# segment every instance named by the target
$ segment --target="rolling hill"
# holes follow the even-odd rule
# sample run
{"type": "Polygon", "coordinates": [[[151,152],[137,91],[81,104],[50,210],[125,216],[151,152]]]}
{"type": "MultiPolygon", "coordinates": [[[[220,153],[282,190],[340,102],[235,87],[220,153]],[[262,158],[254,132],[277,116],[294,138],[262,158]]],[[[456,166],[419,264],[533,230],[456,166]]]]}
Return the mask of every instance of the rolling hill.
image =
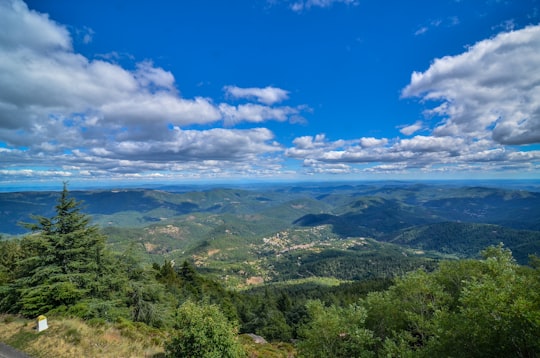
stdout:
{"type": "MultiPolygon", "coordinates": [[[[326,276],[346,281],[372,277],[388,277],[420,266],[429,267],[440,257],[475,257],[484,247],[502,242],[513,251],[520,262],[527,262],[528,254],[540,254],[540,193],[514,188],[468,186],[444,183],[353,183],[344,185],[312,184],[278,185],[220,188],[181,188],[93,190],[71,192],[75,198],[84,202],[84,209],[103,230],[111,250],[132,255],[139,260],[160,263],[165,259],[181,260],[188,259],[207,272],[240,287],[247,282],[268,282],[326,276]]],[[[31,220],[30,215],[52,215],[58,193],[53,192],[0,193],[0,232],[7,236],[25,234],[18,222],[31,220]]]]}

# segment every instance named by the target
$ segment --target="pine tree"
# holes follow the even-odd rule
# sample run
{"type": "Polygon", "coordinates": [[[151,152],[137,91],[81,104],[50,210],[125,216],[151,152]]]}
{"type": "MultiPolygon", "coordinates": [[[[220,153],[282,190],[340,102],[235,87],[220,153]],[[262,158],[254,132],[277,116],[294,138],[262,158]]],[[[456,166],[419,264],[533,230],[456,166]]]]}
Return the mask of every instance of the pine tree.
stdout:
{"type": "Polygon", "coordinates": [[[55,208],[55,215],[50,218],[39,216],[34,216],[35,223],[23,224],[34,233],[24,240],[30,254],[21,262],[19,276],[17,284],[20,294],[20,310],[22,314],[31,315],[43,313],[60,306],[68,306],[85,297],[94,296],[99,293],[99,284],[101,273],[101,263],[104,250],[104,239],[96,226],[90,224],[90,218],[81,212],[81,203],[70,196],[65,182],[63,190],[55,208]]]}

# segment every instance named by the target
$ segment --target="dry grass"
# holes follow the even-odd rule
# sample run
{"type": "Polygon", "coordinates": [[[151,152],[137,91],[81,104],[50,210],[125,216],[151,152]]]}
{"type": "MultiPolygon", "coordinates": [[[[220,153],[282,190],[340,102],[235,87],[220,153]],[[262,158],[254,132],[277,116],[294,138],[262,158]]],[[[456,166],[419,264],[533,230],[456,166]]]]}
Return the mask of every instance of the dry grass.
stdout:
{"type": "MultiPolygon", "coordinates": [[[[43,332],[37,333],[36,328],[36,321],[25,319],[11,315],[0,315],[0,340],[36,358],[95,358],[129,358],[134,357],[155,358],[164,356],[164,343],[168,338],[164,332],[128,321],[115,324],[106,323],[90,325],[86,322],[79,319],[75,319],[48,317],[49,328],[43,332]]],[[[258,344],[246,335],[241,335],[239,338],[247,353],[249,358],[289,358],[296,357],[296,351],[292,344],[282,343],[272,343],[258,344]]]]}
{"type": "Polygon", "coordinates": [[[292,344],[286,343],[264,343],[262,344],[253,342],[253,339],[246,335],[240,335],[239,339],[245,350],[247,354],[248,358],[293,358],[297,356],[296,350],[292,344]]]}
{"type": "Polygon", "coordinates": [[[128,322],[117,324],[103,324],[92,326],[78,319],[48,318],[49,329],[40,333],[35,330],[36,322],[10,316],[0,316],[0,340],[17,348],[37,358],[106,357],[159,357],[163,352],[163,342],[166,338],[162,332],[128,322]]]}

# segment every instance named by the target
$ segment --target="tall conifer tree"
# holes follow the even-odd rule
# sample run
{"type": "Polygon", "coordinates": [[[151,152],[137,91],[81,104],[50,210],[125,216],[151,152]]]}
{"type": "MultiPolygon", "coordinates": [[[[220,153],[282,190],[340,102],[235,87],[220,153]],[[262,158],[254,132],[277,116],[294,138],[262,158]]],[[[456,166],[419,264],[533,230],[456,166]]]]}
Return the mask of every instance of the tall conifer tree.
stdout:
{"type": "Polygon", "coordinates": [[[104,249],[104,238],[99,232],[98,228],[90,223],[90,218],[81,212],[81,203],[70,196],[65,182],[63,190],[55,207],[55,215],[50,218],[39,216],[34,216],[36,223],[23,224],[35,233],[26,241],[36,254],[28,257],[22,261],[18,285],[20,292],[20,309],[22,313],[29,315],[35,315],[63,305],[70,305],[82,298],[95,295],[99,288],[101,261],[104,249]]]}

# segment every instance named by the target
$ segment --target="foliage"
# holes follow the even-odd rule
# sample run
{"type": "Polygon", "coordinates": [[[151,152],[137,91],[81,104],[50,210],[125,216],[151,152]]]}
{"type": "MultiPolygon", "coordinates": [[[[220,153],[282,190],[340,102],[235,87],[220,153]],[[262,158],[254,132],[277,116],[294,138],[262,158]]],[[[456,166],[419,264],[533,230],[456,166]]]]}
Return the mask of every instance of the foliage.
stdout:
{"type": "Polygon", "coordinates": [[[458,299],[458,309],[442,313],[433,321],[439,327],[439,337],[428,345],[427,351],[434,355],[443,354],[449,356],[458,357],[466,354],[479,357],[504,356],[531,357],[540,354],[540,290],[539,272],[521,268],[515,262],[510,251],[499,246],[486,249],[482,254],[486,257],[480,271],[475,273],[474,277],[465,283],[458,299]]]}
{"type": "MultiPolygon", "coordinates": [[[[296,320],[292,316],[295,312],[290,302],[283,302],[290,299],[287,297],[281,301],[276,297],[266,292],[262,296],[256,297],[250,302],[246,300],[239,302],[240,306],[238,310],[242,324],[242,332],[246,333],[253,332],[264,337],[269,340],[274,341],[290,341],[293,336],[293,331],[296,327],[296,320]]],[[[298,305],[295,309],[297,313],[298,305]]]]}
{"type": "Polygon", "coordinates": [[[449,357],[534,357],[540,354],[540,277],[538,269],[521,267],[516,263],[509,250],[501,246],[490,247],[483,252],[484,260],[445,261],[439,268],[430,273],[419,269],[400,278],[388,290],[371,293],[355,305],[344,307],[332,306],[326,307],[319,301],[312,301],[307,305],[310,319],[301,331],[304,339],[299,346],[301,354],[309,357],[330,356],[367,356],[372,353],[381,356],[424,357],[442,356],[449,357]],[[337,337],[356,337],[349,332],[361,335],[362,339],[349,339],[344,342],[337,337]]]}
{"type": "Polygon", "coordinates": [[[432,320],[445,306],[449,300],[448,294],[444,292],[439,284],[433,280],[431,275],[422,270],[418,270],[396,280],[395,284],[383,292],[372,293],[362,302],[368,311],[367,325],[383,343],[388,340],[401,344],[405,342],[411,347],[421,347],[435,335],[435,328],[432,320]]]}
{"type": "Polygon", "coordinates": [[[177,330],[172,339],[166,345],[167,356],[171,357],[230,358],[245,357],[245,352],[235,336],[236,332],[234,325],[229,322],[216,305],[198,304],[191,301],[187,301],[177,310],[175,327],[177,330]]]}
{"type": "Polygon", "coordinates": [[[3,241],[0,236],[0,285],[10,282],[15,278],[14,274],[18,261],[22,259],[22,254],[18,240],[9,240],[3,241]]]}
{"type": "Polygon", "coordinates": [[[7,284],[0,297],[0,306],[4,311],[17,310],[24,315],[36,315],[61,306],[68,306],[89,295],[97,294],[101,288],[99,284],[102,276],[102,261],[104,250],[104,239],[95,226],[90,225],[90,218],[80,212],[80,203],[69,197],[66,183],[55,208],[55,215],[50,218],[39,216],[34,216],[36,223],[23,224],[35,233],[20,240],[3,244],[5,251],[2,257],[2,267],[10,269],[11,275],[4,279],[7,284]],[[14,303],[11,309],[6,305],[14,303]]]}
{"type": "Polygon", "coordinates": [[[437,270],[431,274],[416,272],[405,277],[383,294],[378,293],[369,295],[365,302],[368,308],[368,327],[374,329],[380,338],[386,340],[386,347],[406,347],[406,351],[429,356],[528,356],[540,353],[540,303],[538,291],[540,282],[538,272],[519,267],[515,262],[510,251],[500,246],[487,248],[484,252],[485,259],[481,261],[464,261],[446,262],[437,270]]]}
{"type": "Polygon", "coordinates": [[[374,342],[373,333],[363,327],[367,315],[365,308],[358,305],[351,305],[347,307],[336,307],[338,306],[325,307],[320,300],[308,302],[307,307],[308,312],[311,319],[302,331],[302,335],[303,339],[299,346],[300,357],[367,357],[374,356],[372,349],[374,342]]]}
{"type": "MultiPolygon", "coordinates": [[[[90,217],[81,212],[81,204],[69,195],[66,183],[64,187],[55,207],[55,214],[50,217],[34,216],[35,223],[23,224],[34,232],[18,240],[11,240],[0,243],[3,249],[0,257],[0,275],[4,282],[0,287],[0,312],[9,312],[32,316],[49,312],[74,315],[88,319],[97,318],[111,321],[130,313],[125,305],[133,303],[127,299],[131,290],[128,282],[139,269],[136,265],[128,266],[128,257],[114,256],[105,249],[105,240],[98,228],[90,223],[90,217]],[[1,274],[8,271],[8,275],[1,274]]],[[[147,320],[152,324],[157,324],[155,319],[147,320]]]]}

